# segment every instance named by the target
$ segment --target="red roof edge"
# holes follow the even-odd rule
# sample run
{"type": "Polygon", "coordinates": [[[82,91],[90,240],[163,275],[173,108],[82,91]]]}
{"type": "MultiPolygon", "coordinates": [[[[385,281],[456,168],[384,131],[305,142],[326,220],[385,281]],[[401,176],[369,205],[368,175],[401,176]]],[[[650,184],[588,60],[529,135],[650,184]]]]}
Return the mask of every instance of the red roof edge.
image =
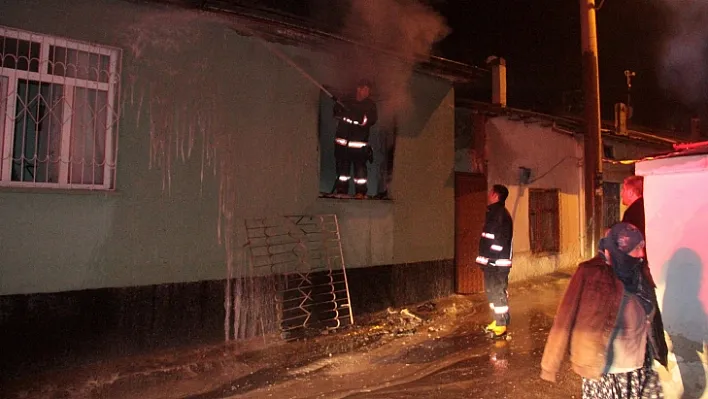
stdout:
{"type": "Polygon", "coordinates": [[[708,147],[708,141],[702,141],[704,142],[686,143],[681,143],[673,144],[673,146],[674,150],[679,151],[694,149],[702,147],[708,147]]]}

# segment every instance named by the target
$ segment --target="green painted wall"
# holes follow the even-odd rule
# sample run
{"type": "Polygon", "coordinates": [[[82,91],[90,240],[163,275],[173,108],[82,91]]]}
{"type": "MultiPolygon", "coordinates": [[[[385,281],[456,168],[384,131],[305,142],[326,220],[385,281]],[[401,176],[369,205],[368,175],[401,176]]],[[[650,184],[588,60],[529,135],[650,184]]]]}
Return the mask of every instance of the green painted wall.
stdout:
{"type": "MultiPolygon", "coordinates": [[[[0,19],[0,25],[117,47],[123,49],[121,100],[123,105],[119,131],[116,191],[85,193],[2,189],[0,198],[0,295],[220,279],[226,276],[227,249],[217,238],[217,227],[229,214],[236,225],[245,218],[305,213],[335,213],[339,216],[347,267],[355,267],[453,258],[454,249],[453,120],[453,94],[449,83],[417,74],[412,81],[413,106],[402,116],[396,152],[391,201],[343,201],[319,199],[318,89],[255,40],[237,35],[220,18],[200,16],[197,12],[152,7],[116,0],[71,0],[57,5],[50,1],[6,0],[0,19]],[[220,201],[220,193],[233,192],[233,198],[220,201]],[[224,183],[232,183],[229,190],[219,190],[224,183]]],[[[321,81],[331,82],[334,75],[328,55],[291,47],[280,47],[321,81]]]]}

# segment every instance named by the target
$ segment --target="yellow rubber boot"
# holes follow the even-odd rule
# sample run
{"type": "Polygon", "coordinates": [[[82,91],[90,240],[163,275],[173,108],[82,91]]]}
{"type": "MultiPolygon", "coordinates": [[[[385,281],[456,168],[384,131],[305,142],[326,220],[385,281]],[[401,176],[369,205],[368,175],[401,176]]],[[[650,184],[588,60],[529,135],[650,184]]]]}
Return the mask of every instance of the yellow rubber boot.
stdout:
{"type": "Polygon", "coordinates": [[[496,337],[501,336],[505,334],[507,330],[507,327],[505,326],[498,326],[494,325],[496,326],[492,329],[491,330],[494,334],[496,337]]]}
{"type": "Polygon", "coordinates": [[[485,327],[485,330],[488,331],[493,331],[496,327],[497,329],[496,321],[492,321],[490,324],[485,327]]]}

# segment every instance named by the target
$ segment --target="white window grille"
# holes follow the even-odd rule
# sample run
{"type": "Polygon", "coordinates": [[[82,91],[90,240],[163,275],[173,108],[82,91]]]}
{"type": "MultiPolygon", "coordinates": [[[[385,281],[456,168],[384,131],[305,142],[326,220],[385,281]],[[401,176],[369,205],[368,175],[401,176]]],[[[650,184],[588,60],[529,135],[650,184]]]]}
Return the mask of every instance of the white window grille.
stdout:
{"type": "Polygon", "coordinates": [[[117,150],[118,103],[121,49],[65,39],[0,26],[0,161],[0,186],[92,189],[109,190],[114,188],[117,150]]]}

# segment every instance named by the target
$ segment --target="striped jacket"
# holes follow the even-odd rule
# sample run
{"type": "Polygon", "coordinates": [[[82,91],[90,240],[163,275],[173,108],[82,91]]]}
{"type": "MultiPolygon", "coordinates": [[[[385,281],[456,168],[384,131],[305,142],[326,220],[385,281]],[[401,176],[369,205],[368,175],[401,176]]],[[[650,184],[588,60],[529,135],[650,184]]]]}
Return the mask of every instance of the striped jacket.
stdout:
{"type": "Polygon", "coordinates": [[[511,267],[513,228],[513,221],[503,202],[498,202],[488,206],[485,219],[485,223],[479,245],[479,252],[476,261],[479,265],[486,266],[511,267]]]}

